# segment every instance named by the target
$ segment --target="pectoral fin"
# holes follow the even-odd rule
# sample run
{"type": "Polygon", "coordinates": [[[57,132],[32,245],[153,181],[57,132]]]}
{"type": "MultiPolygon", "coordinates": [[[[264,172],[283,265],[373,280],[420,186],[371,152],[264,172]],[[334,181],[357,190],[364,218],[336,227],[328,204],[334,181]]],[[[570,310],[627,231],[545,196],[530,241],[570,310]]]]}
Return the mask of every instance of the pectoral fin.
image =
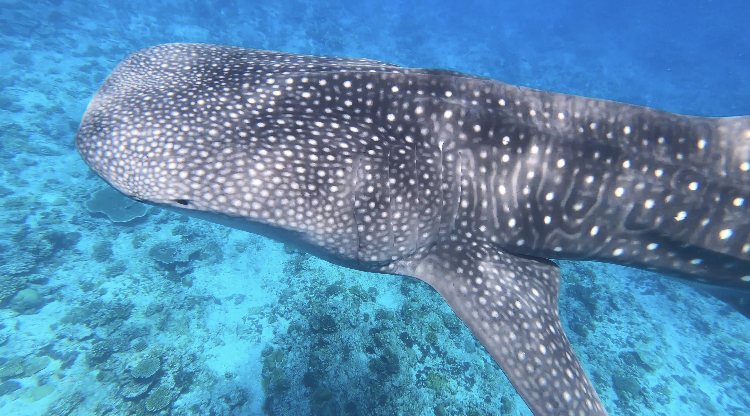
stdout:
{"type": "Polygon", "coordinates": [[[526,258],[507,253],[489,244],[468,243],[465,247],[456,242],[436,246],[428,253],[401,263],[401,273],[416,277],[427,282],[440,293],[459,317],[473,332],[499,365],[536,416],[583,415],[607,415],[591,383],[576,357],[564,332],[558,314],[557,301],[560,283],[559,268],[551,261],[526,258]]]}

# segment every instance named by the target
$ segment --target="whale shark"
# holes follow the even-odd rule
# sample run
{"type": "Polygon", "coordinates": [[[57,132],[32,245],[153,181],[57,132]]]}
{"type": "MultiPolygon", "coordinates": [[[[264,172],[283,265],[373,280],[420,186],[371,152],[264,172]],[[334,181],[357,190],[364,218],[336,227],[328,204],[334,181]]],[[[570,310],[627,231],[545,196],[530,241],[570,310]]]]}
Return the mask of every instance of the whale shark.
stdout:
{"type": "Polygon", "coordinates": [[[144,49],[127,56],[111,73],[89,103],[74,141],[87,165],[113,187],[130,198],[276,239],[348,268],[420,278],[436,290],[492,356],[535,415],[603,415],[608,414],[569,343],[558,316],[559,269],[553,260],[566,259],[606,262],[661,272],[684,280],[742,290],[750,289],[750,117],[711,118],[679,115],[632,105],[513,86],[498,81],[445,70],[409,68],[372,60],[313,56],[203,44],[165,44],[144,49]]]}

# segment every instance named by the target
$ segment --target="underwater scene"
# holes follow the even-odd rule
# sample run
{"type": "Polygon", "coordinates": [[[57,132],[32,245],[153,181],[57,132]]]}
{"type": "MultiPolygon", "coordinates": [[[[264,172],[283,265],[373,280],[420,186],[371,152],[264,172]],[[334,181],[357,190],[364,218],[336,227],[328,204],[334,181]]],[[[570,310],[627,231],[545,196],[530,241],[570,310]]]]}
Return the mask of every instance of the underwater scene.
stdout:
{"type": "MultiPolygon", "coordinates": [[[[645,106],[680,114],[717,117],[750,115],[750,3],[744,0],[706,1],[461,1],[165,0],[154,1],[0,0],[0,353],[0,415],[20,416],[187,415],[402,415],[406,416],[481,415],[516,416],[568,414],[550,408],[532,413],[525,399],[534,395],[522,380],[512,383],[480,341],[435,288],[418,278],[357,270],[330,263],[267,231],[262,236],[128,198],[99,177],[110,168],[93,171],[76,148],[76,133],[95,93],[122,60],[139,49],[167,43],[203,43],[311,55],[372,59],[404,67],[443,69],[531,88],[645,106]]],[[[750,296],[739,289],[698,286],[654,272],[603,263],[560,260],[559,316],[566,335],[608,415],[750,415],[750,296]]],[[[148,73],[135,70],[127,82],[150,82],[148,73]]],[[[425,70],[426,79],[441,80],[456,74],[425,70]]],[[[750,194],[745,180],[736,192],[750,194]]],[[[749,157],[747,143],[736,157],[749,157]]],[[[606,414],[581,408],[582,415],[606,414]]],[[[158,67],[160,55],[154,54],[150,64],[158,67]]],[[[407,94],[394,86],[388,94],[407,94]]]]}

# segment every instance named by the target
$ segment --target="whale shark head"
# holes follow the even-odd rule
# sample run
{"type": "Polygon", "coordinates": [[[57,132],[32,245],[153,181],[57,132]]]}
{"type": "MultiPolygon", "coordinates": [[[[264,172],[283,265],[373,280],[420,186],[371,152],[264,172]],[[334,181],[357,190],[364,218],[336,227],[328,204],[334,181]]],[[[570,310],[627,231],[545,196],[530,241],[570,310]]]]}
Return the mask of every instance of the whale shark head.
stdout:
{"type": "Polygon", "coordinates": [[[680,116],[628,105],[519,88],[491,80],[445,71],[404,68],[372,60],[316,57],[211,45],[175,44],[152,47],[130,55],[110,75],[90,103],[76,136],[76,145],[89,167],[126,196],[295,244],[319,256],[347,267],[417,277],[435,288],[484,345],[536,415],[600,415],[607,414],[565,335],[557,313],[560,271],[549,259],[570,258],[605,261],[674,273],[682,277],[746,289],[750,278],[750,211],[750,122],[747,118],[713,119],[680,116]]]}
{"type": "MultiPolygon", "coordinates": [[[[274,237],[287,236],[286,240],[315,249],[340,262],[369,264],[394,261],[435,240],[443,211],[440,148],[418,145],[423,134],[416,121],[387,126],[380,119],[395,119],[411,102],[393,93],[400,86],[416,91],[417,87],[404,85],[407,75],[398,67],[361,59],[322,58],[234,48],[168,44],[131,55],[113,73],[92,100],[77,136],[77,145],[88,164],[110,184],[128,196],[147,202],[190,211],[223,222],[239,219],[234,225],[256,231],[267,229],[274,237]]],[[[427,111],[431,91],[434,85],[421,85],[427,111]]]]}

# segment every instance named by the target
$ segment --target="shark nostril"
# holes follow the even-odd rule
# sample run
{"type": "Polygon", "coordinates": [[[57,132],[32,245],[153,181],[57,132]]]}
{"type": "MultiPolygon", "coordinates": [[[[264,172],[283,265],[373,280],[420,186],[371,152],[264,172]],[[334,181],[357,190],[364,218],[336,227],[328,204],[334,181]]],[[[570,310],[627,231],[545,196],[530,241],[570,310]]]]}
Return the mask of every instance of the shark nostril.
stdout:
{"type": "Polygon", "coordinates": [[[185,206],[189,205],[189,200],[185,199],[177,199],[173,201],[181,205],[185,206]]]}

